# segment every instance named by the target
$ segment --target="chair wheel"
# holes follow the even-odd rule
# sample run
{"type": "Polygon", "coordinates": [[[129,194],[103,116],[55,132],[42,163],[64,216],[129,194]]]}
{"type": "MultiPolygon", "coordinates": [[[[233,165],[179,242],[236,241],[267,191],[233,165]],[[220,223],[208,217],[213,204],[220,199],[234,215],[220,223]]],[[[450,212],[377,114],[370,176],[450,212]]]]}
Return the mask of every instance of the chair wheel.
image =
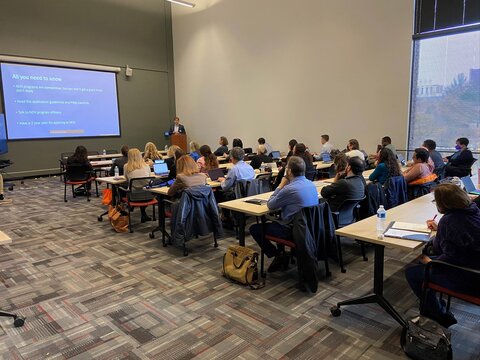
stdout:
{"type": "Polygon", "coordinates": [[[14,320],[14,326],[17,327],[22,327],[24,325],[25,321],[25,317],[21,316],[17,316],[14,320]]]}
{"type": "Polygon", "coordinates": [[[152,232],[149,233],[149,238],[152,239],[156,238],[155,237],[155,234],[152,232]]]}
{"type": "Polygon", "coordinates": [[[335,305],[330,308],[331,315],[335,317],[339,317],[341,314],[341,309],[337,306],[335,305]]]}
{"type": "Polygon", "coordinates": [[[346,273],[346,269],[341,269],[341,273],[346,273]]]}
{"type": "Polygon", "coordinates": [[[65,202],[67,202],[66,198],[64,201],[65,202]]]}
{"type": "Polygon", "coordinates": [[[368,261],[368,257],[364,257],[363,260],[364,261],[368,261]]]}
{"type": "Polygon", "coordinates": [[[188,256],[188,251],[186,250],[184,250],[183,254],[184,256],[188,256]]]}
{"type": "Polygon", "coordinates": [[[89,197],[87,200],[89,203],[91,201],[89,197]]]}
{"type": "Polygon", "coordinates": [[[99,222],[103,221],[103,217],[102,216],[98,216],[97,219],[99,222]]]}
{"type": "MultiPolygon", "coordinates": [[[[8,187],[9,192],[10,191],[13,191],[14,187],[13,189],[13,186],[12,186],[8,187]]],[[[23,182],[22,183],[23,185],[23,182]]]]}

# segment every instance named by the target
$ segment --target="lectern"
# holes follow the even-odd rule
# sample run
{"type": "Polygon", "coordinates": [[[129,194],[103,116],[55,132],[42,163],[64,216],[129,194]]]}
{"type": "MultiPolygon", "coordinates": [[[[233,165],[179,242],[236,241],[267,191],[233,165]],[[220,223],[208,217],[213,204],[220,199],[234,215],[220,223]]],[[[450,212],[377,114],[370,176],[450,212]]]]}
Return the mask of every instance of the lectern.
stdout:
{"type": "Polygon", "coordinates": [[[187,150],[187,137],[185,134],[179,133],[175,133],[170,136],[171,144],[171,145],[175,145],[179,146],[185,153],[189,152],[187,150]]]}

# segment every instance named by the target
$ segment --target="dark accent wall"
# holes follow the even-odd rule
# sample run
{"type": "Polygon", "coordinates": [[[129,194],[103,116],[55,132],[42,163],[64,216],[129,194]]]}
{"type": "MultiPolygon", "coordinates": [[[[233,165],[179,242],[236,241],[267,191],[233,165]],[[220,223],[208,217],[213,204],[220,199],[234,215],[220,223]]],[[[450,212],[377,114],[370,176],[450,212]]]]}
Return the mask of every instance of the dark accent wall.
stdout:
{"type": "MultiPolygon", "coordinates": [[[[8,141],[9,153],[1,157],[12,160],[15,164],[8,169],[8,178],[52,173],[52,169],[57,169],[60,152],[73,151],[77,145],[84,144],[88,150],[119,149],[122,144],[142,148],[147,141],[152,141],[162,148],[167,142],[163,135],[175,113],[172,31],[170,3],[162,0],[0,0],[0,54],[5,55],[40,58],[121,67],[122,71],[117,75],[121,130],[121,137],[109,138],[63,139],[27,141],[8,141]],[[124,70],[127,64],[133,68],[133,76],[126,79],[124,70]]],[[[1,104],[0,112],[4,112],[1,104]]]]}

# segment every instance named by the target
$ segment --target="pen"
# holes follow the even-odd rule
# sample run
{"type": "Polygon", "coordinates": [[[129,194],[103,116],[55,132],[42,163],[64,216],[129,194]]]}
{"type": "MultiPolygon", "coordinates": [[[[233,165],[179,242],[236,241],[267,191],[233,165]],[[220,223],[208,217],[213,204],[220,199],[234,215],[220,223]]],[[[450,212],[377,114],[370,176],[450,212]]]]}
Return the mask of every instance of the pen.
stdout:
{"type": "Polygon", "coordinates": [[[435,215],[432,220],[433,222],[435,220],[438,214],[435,214],[435,215]]]}

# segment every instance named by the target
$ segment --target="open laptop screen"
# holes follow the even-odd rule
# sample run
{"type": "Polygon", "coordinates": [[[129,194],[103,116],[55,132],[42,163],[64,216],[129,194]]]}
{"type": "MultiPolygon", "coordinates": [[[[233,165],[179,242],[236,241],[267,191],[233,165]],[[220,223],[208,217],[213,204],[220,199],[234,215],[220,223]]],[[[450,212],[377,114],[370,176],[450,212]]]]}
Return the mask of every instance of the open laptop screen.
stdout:
{"type": "Polygon", "coordinates": [[[169,172],[167,164],[165,162],[159,163],[155,162],[153,166],[155,175],[167,175],[169,172]]]}

